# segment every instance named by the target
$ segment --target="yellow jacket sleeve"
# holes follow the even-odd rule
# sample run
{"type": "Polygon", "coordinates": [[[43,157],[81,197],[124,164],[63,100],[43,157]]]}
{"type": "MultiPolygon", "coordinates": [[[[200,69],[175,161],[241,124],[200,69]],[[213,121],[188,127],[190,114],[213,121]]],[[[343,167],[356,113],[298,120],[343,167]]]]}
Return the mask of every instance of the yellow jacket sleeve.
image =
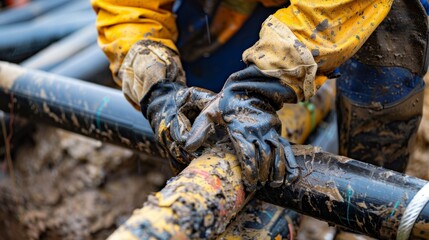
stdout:
{"type": "Polygon", "coordinates": [[[253,46],[243,53],[243,60],[249,64],[254,64],[265,73],[271,76],[280,78],[286,84],[294,89],[300,101],[309,99],[326,79],[323,75],[328,74],[356,53],[386,16],[390,10],[393,0],[306,0],[290,0],[290,6],[279,10],[265,21],[260,32],[260,40],[253,46]]]}
{"type": "Polygon", "coordinates": [[[91,0],[92,5],[97,15],[97,19],[96,23],[99,35],[98,42],[100,46],[107,56],[110,62],[110,68],[116,81],[120,81],[116,76],[123,60],[128,51],[133,44],[140,40],[150,40],[159,42],[177,52],[175,44],[178,35],[175,21],[175,17],[171,11],[174,0],[91,0]]]}

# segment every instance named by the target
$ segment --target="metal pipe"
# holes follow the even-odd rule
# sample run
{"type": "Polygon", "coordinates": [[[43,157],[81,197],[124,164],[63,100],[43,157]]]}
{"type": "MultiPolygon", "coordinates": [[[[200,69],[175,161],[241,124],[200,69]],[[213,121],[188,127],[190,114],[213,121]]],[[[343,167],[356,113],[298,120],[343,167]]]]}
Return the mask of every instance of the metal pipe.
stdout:
{"type": "Polygon", "coordinates": [[[110,88],[86,82],[40,71],[22,68],[17,65],[4,62],[0,62],[0,109],[8,113],[13,105],[14,113],[21,116],[34,119],[84,135],[104,141],[134,149],[154,157],[166,157],[165,153],[155,140],[149,124],[146,119],[127,102],[120,91],[110,88]]]}
{"type": "Polygon", "coordinates": [[[96,79],[97,75],[104,72],[110,74],[109,67],[109,63],[106,57],[96,42],[76,54],[49,71],[52,73],[73,78],[81,79],[90,81],[96,79]]]}
{"type": "Polygon", "coordinates": [[[72,1],[68,1],[71,2],[66,5],[62,6],[51,11],[46,14],[40,16],[35,19],[37,21],[54,16],[58,16],[60,15],[67,14],[75,12],[79,12],[89,10],[91,10],[91,6],[90,1],[84,0],[74,0],[72,1]]]}
{"type": "Polygon", "coordinates": [[[4,25],[21,22],[27,21],[37,17],[43,14],[61,6],[70,1],[66,0],[56,0],[54,1],[50,0],[41,1],[31,2],[22,7],[8,9],[0,12],[0,25],[4,25]]]}
{"type": "MultiPolygon", "coordinates": [[[[48,71],[57,66],[83,49],[84,49],[92,44],[96,43],[97,37],[97,32],[95,26],[92,24],[77,31],[53,44],[34,55],[21,63],[19,65],[29,68],[41,70],[48,71]]],[[[77,72],[75,68],[73,72],[77,72]]]]}
{"type": "MultiPolygon", "coordinates": [[[[347,158],[320,151],[312,147],[295,146],[295,154],[302,171],[302,178],[296,183],[287,187],[272,189],[267,185],[255,194],[259,198],[268,202],[286,207],[349,229],[382,239],[393,239],[404,211],[413,197],[427,182],[419,179],[347,158]]],[[[145,119],[126,102],[119,91],[76,80],[38,71],[25,69],[13,64],[0,63],[0,109],[9,112],[11,105],[21,115],[38,119],[94,138],[119,144],[142,151],[147,154],[165,157],[161,149],[154,140],[149,125],[145,119]]],[[[133,230],[135,234],[165,231],[172,231],[187,234],[201,233],[205,236],[220,233],[229,221],[245,204],[246,194],[241,183],[241,173],[238,162],[234,155],[226,153],[227,147],[218,150],[213,150],[192,162],[179,176],[171,180],[163,190],[150,198],[144,209],[135,212],[140,217],[132,217],[131,225],[127,223],[117,232],[133,230]],[[168,224],[158,227],[165,219],[168,224]],[[159,217],[153,220],[154,213],[159,217]]],[[[425,206],[412,233],[412,238],[429,239],[427,232],[429,221],[429,207],[425,206]]]]}
{"type": "Polygon", "coordinates": [[[60,21],[52,21],[34,22],[18,24],[13,24],[0,27],[0,59],[2,60],[14,62],[19,62],[31,56],[51,43],[67,35],[92,23],[95,21],[95,15],[93,14],[82,13],[73,15],[73,17],[63,19],[60,21]]]}

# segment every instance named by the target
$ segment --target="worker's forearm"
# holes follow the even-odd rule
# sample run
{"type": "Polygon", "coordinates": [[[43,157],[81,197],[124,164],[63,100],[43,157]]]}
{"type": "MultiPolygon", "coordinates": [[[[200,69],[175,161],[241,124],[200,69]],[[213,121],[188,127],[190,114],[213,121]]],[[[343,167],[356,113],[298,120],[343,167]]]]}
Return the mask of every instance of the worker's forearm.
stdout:
{"type": "Polygon", "coordinates": [[[110,67],[113,74],[116,75],[121,63],[131,46],[139,40],[150,40],[159,42],[173,50],[178,51],[174,43],[178,35],[175,21],[175,17],[171,11],[174,0],[155,0],[151,1],[141,0],[131,0],[127,1],[115,0],[91,0],[93,7],[97,14],[97,27],[99,34],[98,41],[101,48],[105,52],[111,63],[110,67]]]}
{"type": "Polygon", "coordinates": [[[265,21],[260,32],[260,40],[253,46],[243,53],[243,60],[248,64],[254,64],[266,75],[280,79],[285,84],[293,88],[299,101],[309,100],[326,79],[325,75],[330,73],[341,64],[355,54],[386,16],[390,9],[393,0],[381,0],[361,1],[357,0],[323,1],[314,0],[306,1],[291,0],[291,6],[279,10],[265,21]]]}
{"type": "Polygon", "coordinates": [[[356,53],[387,15],[393,2],[392,0],[372,0],[368,1],[358,0],[322,1],[316,0],[309,0],[305,1],[291,0],[291,5],[287,8],[282,9],[276,12],[274,16],[287,26],[297,38],[302,43],[310,50],[318,66],[318,71],[324,73],[329,73],[356,53]]]}

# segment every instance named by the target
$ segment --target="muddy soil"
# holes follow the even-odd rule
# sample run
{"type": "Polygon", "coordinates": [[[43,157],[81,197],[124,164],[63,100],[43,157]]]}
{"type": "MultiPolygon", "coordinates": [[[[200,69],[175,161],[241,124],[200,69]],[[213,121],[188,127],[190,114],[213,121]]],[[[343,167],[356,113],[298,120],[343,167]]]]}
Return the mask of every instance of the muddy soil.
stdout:
{"type": "Polygon", "coordinates": [[[164,184],[170,173],[168,165],[164,163],[151,161],[131,151],[46,126],[38,126],[33,139],[20,147],[13,160],[14,179],[5,173],[7,166],[3,164],[2,176],[0,180],[0,239],[104,239],[116,228],[127,219],[135,208],[141,207],[147,196],[151,192],[159,190],[164,184]]]}

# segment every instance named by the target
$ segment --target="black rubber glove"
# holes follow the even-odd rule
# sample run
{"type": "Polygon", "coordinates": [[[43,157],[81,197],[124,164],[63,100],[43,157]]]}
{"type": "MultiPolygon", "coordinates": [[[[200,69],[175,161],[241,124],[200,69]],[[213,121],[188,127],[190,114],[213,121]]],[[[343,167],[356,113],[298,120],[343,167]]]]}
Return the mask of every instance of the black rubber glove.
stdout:
{"type": "Polygon", "coordinates": [[[202,145],[218,125],[226,126],[231,140],[241,164],[244,177],[244,183],[249,191],[255,190],[259,182],[263,186],[268,180],[274,188],[285,184],[289,184],[296,180],[300,172],[291,149],[289,142],[280,136],[281,124],[276,112],[286,103],[297,102],[296,96],[293,90],[289,87],[280,83],[278,79],[266,76],[253,65],[230,76],[223,89],[202,112],[196,119],[190,132],[185,147],[189,151],[195,151],[202,145]]]}
{"type": "Polygon", "coordinates": [[[167,149],[174,161],[171,162],[174,170],[177,172],[183,168],[193,159],[192,155],[186,153],[181,147],[184,143],[184,137],[190,129],[192,120],[196,117],[215,94],[206,90],[199,88],[187,88],[185,74],[178,54],[160,43],[148,40],[141,40],[133,45],[128,52],[122,63],[118,73],[117,79],[122,81],[122,87],[125,96],[136,109],[141,109],[142,113],[149,121],[157,139],[163,147],[167,149]]]}
{"type": "Polygon", "coordinates": [[[167,149],[171,156],[176,162],[172,162],[173,170],[177,173],[187,166],[194,157],[182,149],[185,142],[185,137],[191,128],[191,121],[193,121],[210,100],[214,98],[215,94],[205,89],[193,87],[189,88],[180,83],[167,80],[163,80],[153,85],[146,96],[140,101],[141,110],[144,116],[148,119],[158,141],[167,149]]]}

